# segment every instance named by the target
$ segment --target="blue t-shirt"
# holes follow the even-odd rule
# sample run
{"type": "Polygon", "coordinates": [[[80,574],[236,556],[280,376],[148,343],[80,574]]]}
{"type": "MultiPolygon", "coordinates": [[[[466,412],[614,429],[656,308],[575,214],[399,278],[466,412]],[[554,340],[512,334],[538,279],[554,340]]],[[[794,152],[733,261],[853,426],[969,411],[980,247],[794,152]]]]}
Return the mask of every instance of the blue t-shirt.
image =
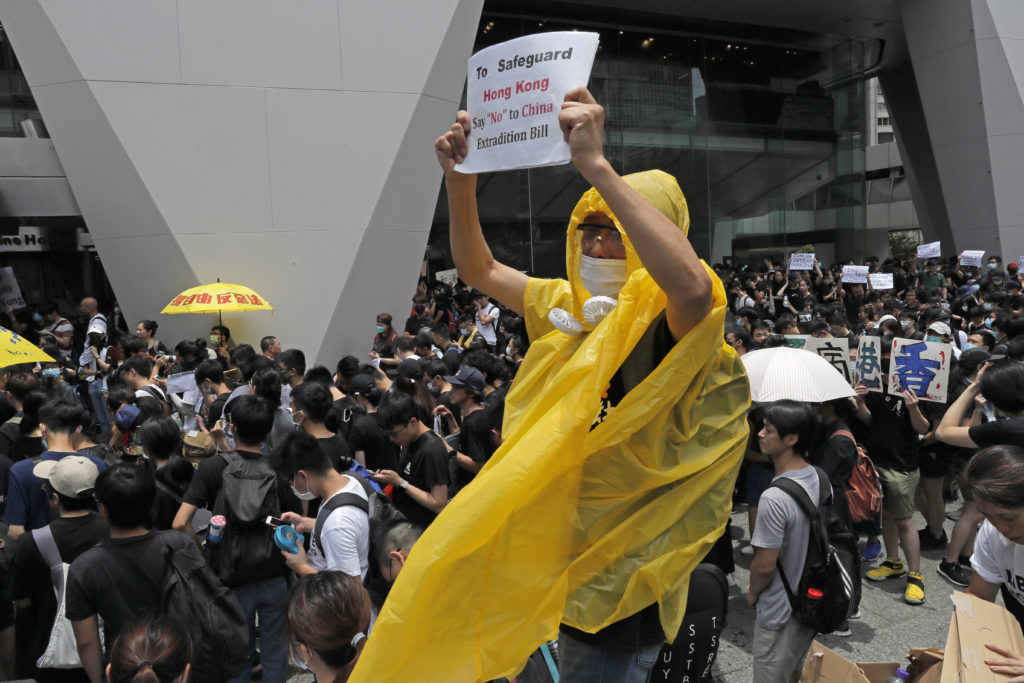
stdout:
{"type": "MultiPolygon", "coordinates": [[[[26,531],[43,527],[50,523],[50,507],[42,488],[42,481],[32,473],[35,462],[29,458],[15,463],[10,469],[7,498],[3,519],[5,524],[25,526],[26,531]]],[[[101,472],[107,468],[101,459],[88,454],[73,452],[60,452],[46,451],[40,456],[40,460],[59,460],[67,455],[81,455],[93,461],[101,472]]]]}

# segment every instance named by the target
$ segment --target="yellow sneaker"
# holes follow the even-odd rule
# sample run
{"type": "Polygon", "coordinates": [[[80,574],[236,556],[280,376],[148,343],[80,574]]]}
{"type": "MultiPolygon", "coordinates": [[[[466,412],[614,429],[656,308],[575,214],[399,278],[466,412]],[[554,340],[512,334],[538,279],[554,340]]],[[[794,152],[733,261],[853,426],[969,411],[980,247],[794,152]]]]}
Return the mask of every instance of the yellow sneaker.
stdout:
{"type": "Polygon", "coordinates": [[[902,577],[906,572],[903,561],[897,558],[895,559],[887,557],[884,562],[874,569],[866,572],[866,578],[875,581],[883,581],[887,579],[902,577]]]}
{"type": "Polygon", "coordinates": [[[908,575],[904,599],[908,604],[921,604],[925,602],[925,594],[923,580],[923,575],[919,572],[910,572],[908,575]]]}

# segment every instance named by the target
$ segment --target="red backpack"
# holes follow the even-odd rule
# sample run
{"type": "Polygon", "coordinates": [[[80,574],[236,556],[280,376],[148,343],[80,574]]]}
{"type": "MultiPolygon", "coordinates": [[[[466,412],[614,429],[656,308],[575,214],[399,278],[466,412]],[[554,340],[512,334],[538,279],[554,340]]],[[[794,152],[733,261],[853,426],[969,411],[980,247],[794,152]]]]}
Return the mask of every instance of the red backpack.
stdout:
{"type": "Polygon", "coordinates": [[[856,445],[858,454],[848,483],[847,498],[852,521],[856,523],[876,518],[882,508],[883,492],[878,473],[862,445],[856,443],[852,433],[846,430],[837,430],[829,437],[843,436],[849,439],[856,445]]]}

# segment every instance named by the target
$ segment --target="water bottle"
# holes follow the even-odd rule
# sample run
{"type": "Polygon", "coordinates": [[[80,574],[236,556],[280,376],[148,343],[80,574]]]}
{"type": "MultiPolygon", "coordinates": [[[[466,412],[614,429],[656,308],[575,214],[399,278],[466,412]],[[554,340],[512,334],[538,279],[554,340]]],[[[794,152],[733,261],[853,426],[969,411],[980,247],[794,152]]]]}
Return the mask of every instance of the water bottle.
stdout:
{"type": "Polygon", "coordinates": [[[909,672],[902,668],[897,668],[896,672],[890,677],[886,679],[886,683],[905,683],[909,680],[910,676],[909,672]]]}

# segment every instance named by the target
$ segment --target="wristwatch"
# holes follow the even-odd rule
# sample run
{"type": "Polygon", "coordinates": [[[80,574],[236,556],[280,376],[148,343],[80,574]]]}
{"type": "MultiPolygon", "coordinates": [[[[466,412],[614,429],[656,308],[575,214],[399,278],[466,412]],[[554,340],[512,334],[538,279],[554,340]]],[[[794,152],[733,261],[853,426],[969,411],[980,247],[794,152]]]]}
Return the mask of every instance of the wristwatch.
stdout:
{"type": "Polygon", "coordinates": [[[401,484],[400,483],[400,488],[403,490],[407,489],[409,485],[409,483],[407,480],[403,480],[401,484]]]}

